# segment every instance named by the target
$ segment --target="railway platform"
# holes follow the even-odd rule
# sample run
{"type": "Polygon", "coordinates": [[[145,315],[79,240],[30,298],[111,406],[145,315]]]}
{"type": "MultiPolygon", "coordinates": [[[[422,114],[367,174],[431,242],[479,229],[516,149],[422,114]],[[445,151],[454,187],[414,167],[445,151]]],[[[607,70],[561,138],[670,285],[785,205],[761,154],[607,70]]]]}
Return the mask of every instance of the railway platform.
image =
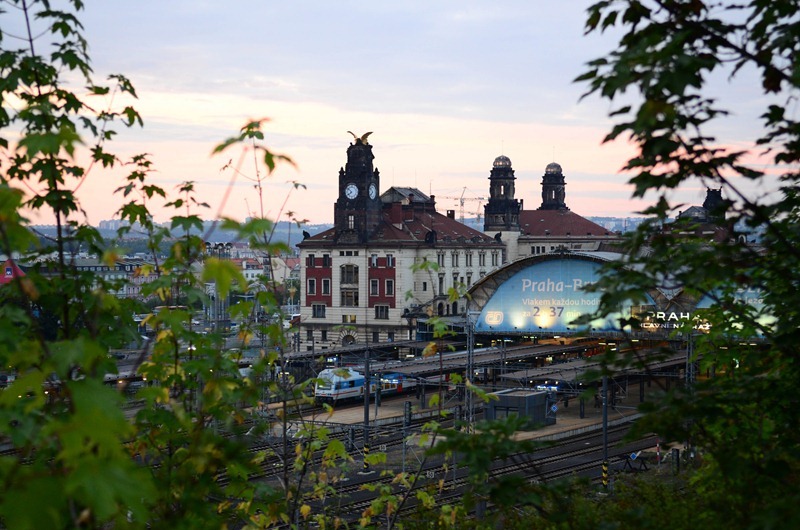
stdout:
{"type": "MultiPolygon", "coordinates": [[[[579,398],[566,399],[562,396],[556,403],[555,424],[541,427],[535,430],[519,432],[519,439],[559,439],[602,428],[602,408],[599,402],[586,401],[581,415],[579,398]]],[[[378,406],[373,399],[369,407],[369,422],[371,428],[380,428],[387,425],[401,423],[406,409],[406,403],[410,401],[412,419],[436,419],[440,410],[438,406],[430,407],[412,394],[401,396],[384,397],[378,406]]],[[[334,407],[331,413],[319,412],[304,417],[304,420],[335,425],[364,425],[364,408],[362,402],[352,403],[340,404],[334,407]]],[[[637,393],[625,396],[617,396],[615,406],[608,406],[608,420],[609,426],[632,421],[640,415],[636,409],[640,396],[637,393]]],[[[464,413],[463,403],[444,397],[441,408],[450,417],[464,413]]],[[[428,390],[427,399],[436,392],[428,390]]]]}

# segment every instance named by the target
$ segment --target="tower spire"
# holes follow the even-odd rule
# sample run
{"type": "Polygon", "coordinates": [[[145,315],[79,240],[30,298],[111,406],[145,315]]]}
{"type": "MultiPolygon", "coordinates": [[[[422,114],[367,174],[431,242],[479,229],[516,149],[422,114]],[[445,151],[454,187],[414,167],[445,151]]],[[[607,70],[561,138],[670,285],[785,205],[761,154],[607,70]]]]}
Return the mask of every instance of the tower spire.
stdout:
{"type": "Polygon", "coordinates": [[[521,207],[520,201],[515,198],[515,177],[510,159],[503,154],[494,160],[493,167],[490,173],[490,198],[484,209],[484,232],[495,231],[503,232],[519,230],[519,214],[521,207]]]}
{"type": "Polygon", "coordinates": [[[542,178],[542,203],[539,210],[568,210],[565,201],[565,189],[566,183],[560,164],[553,162],[546,166],[545,172],[542,178]]]}

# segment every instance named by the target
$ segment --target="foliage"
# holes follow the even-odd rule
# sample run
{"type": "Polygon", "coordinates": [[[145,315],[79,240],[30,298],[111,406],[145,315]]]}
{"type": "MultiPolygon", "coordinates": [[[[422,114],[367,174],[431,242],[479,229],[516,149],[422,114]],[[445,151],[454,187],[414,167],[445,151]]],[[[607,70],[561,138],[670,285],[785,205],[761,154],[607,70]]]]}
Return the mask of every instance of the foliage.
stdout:
{"type": "Polygon", "coordinates": [[[524,477],[515,474],[500,476],[492,476],[492,465],[499,461],[515,462],[532,453],[544,444],[528,440],[517,440],[513,437],[517,431],[524,428],[525,420],[512,415],[508,419],[478,422],[473,428],[441,430],[442,439],[431,449],[430,454],[459,454],[460,465],[468,469],[470,486],[464,498],[464,506],[468,512],[474,510],[478,503],[490,503],[503,513],[506,509],[533,504],[538,504],[541,500],[540,488],[528,482],[524,477]]]}
{"type": "MultiPolygon", "coordinates": [[[[0,35],[0,160],[0,252],[31,268],[0,289],[0,364],[13,381],[0,391],[0,437],[8,449],[0,457],[0,522],[6,528],[104,527],[203,528],[264,524],[264,520],[287,521],[299,510],[302,489],[295,469],[304,456],[286,436],[278,453],[251,449],[246,433],[265,400],[283,400],[283,410],[265,423],[256,416],[258,431],[267,432],[278,416],[288,417],[291,399],[303,396],[303,386],[274,378],[287,343],[280,322],[269,326],[258,323],[255,302],[242,303],[235,308],[245,323],[239,337],[244,346],[257,334],[268,338],[274,350],[261,352],[248,378],[240,376],[236,358],[225,352],[223,336],[205,335],[193,326],[189,307],[208,304],[205,282],[213,282],[220,295],[247,287],[241,273],[227,263],[207,255],[198,211],[208,206],[196,199],[194,183],[182,183],[173,197],[147,180],[153,167],[145,154],[122,160],[107,148],[118,127],[142,126],[143,120],[132,106],[117,102],[136,99],[134,86],[122,75],[110,75],[107,84],[95,83],[78,14],[84,3],[74,0],[55,10],[48,1],[12,0],[0,16],[19,18],[21,48],[8,47],[7,23],[0,35]],[[146,321],[155,334],[142,345],[133,314],[147,312],[139,302],[114,296],[125,285],[75,268],[78,249],[100,257],[109,266],[120,260],[122,241],[105,242],[87,222],[76,192],[86,179],[112,167],[130,169],[117,193],[123,200],[118,216],[145,231],[152,263],[138,272],[152,279],[143,286],[143,296],[158,299],[162,308],[146,321]],[[110,350],[140,345],[132,370],[148,382],[138,394],[139,408],[131,422],[123,410],[126,382],[115,384],[117,364],[110,350]],[[41,240],[32,232],[23,212],[36,212],[54,218],[57,237],[41,240]],[[251,481],[268,457],[283,459],[283,482],[263,483],[251,481]],[[175,210],[170,227],[155,226],[149,209],[160,201],[175,210]]],[[[269,242],[270,221],[255,219],[245,224],[225,223],[259,252],[278,254],[287,248],[269,242]]],[[[255,120],[216,151],[263,137],[255,120]]],[[[254,298],[268,314],[280,313],[273,290],[264,289],[254,298]]],[[[289,159],[258,145],[261,161],[269,169],[289,159]]],[[[342,457],[331,443],[326,462],[342,457]]],[[[120,238],[132,229],[120,229],[120,238]]]]}
{"type": "MultiPolygon", "coordinates": [[[[13,528],[111,527],[204,528],[277,525],[339,527],[345,524],[334,498],[340,479],[355,463],[341,442],[296,415],[313,381],[296,382],[283,373],[288,342],[280,321],[265,325],[257,315],[280,313],[280,292],[275,285],[248,286],[239,271],[206,250],[195,183],[183,182],[172,196],[148,180],[153,167],[145,154],[121,161],[108,147],[118,128],[144,125],[130,101],[137,97],[132,83],[120,74],[95,83],[77,14],[84,5],[77,0],[56,11],[48,1],[14,0],[7,2],[26,30],[19,49],[8,47],[7,31],[0,33],[0,250],[32,268],[0,289],[0,363],[17,378],[0,392],[0,437],[13,450],[0,454],[0,524],[13,528]],[[116,193],[124,200],[118,215],[145,231],[152,264],[139,271],[153,278],[142,290],[162,307],[147,320],[155,334],[142,345],[132,314],[146,312],[140,303],[113,295],[123,285],[75,268],[77,251],[86,250],[112,265],[120,258],[123,241],[105,242],[86,221],[76,190],[100,170],[124,168],[129,171],[116,193]],[[204,284],[213,283],[221,296],[249,289],[256,296],[231,310],[243,323],[235,339],[242,348],[259,336],[263,345],[248,377],[238,374],[239,353],[227,351],[225,337],[196,330],[189,308],[209,302],[204,284]],[[134,369],[148,382],[137,394],[141,406],[131,420],[123,411],[125,384],[105,384],[118,368],[110,350],[138,343],[134,369]],[[31,231],[25,212],[45,213],[55,220],[57,237],[42,240],[31,231]],[[155,226],[150,211],[159,201],[175,211],[169,227],[155,226]],[[280,470],[275,481],[253,481],[268,468],[280,470]]],[[[457,458],[471,473],[464,501],[435,507],[442,483],[419,488],[421,472],[389,473],[389,481],[375,486],[378,495],[356,524],[364,526],[465,528],[486,526],[564,528],[691,526],[762,527],[797,524],[798,426],[794,381],[798,380],[800,233],[797,229],[800,126],[789,111],[799,80],[796,10],[794,2],[757,0],[739,5],[670,0],[599,2],[589,9],[588,32],[624,28],[618,50],[591,63],[582,78],[592,92],[623,104],[612,112],[617,122],[607,139],[629,138],[639,151],[627,164],[636,197],[657,195],[650,218],[627,242],[627,263],[613,265],[597,287],[603,290],[601,313],[610,313],[656,286],[683,289],[687,295],[714,301],[703,315],[711,330],[701,334],[687,326],[676,339],[689,337],[699,372],[715,375],[673,390],[649,408],[640,428],[700,447],[704,461],[690,483],[673,490],[667,485],[640,483],[619,487],[612,502],[600,502],[577,485],[531,485],[514,478],[497,480],[489,474],[489,462],[535,449],[513,439],[514,421],[445,429],[436,421],[427,430],[434,446],[429,457],[445,454],[447,467],[457,458]],[[680,206],[671,201],[671,191],[696,183],[723,189],[728,197],[718,212],[730,227],[742,225],[761,237],[760,247],[730,236],[718,242],[666,234],[660,229],[680,206]],[[756,71],[765,95],[762,124],[750,150],[725,148],[709,132],[731,114],[705,92],[711,77],[726,73],[732,83],[756,71]],[[508,509],[495,519],[473,520],[468,512],[485,500],[508,509]],[[743,190],[752,183],[776,186],[776,194],[756,198],[743,190]],[[418,511],[405,522],[398,514],[413,499],[418,511]],[[751,159],[756,149],[770,170],[756,169],[751,159]],[[746,299],[759,298],[764,305],[754,308],[746,299]]],[[[238,148],[254,149],[267,172],[290,159],[261,146],[263,120],[250,120],[239,132],[213,149],[216,154],[238,148]]],[[[223,219],[223,226],[267,256],[285,252],[286,247],[269,240],[275,224],[258,218],[243,224],[223,219]]],[[[640,362],[634,352],[608,353],[607,370],[640,362]]],[[[430,329],[437,339],[451,332],[443,320],[433,318],[430,329]]],[[[420,264],[414,272],[432,274],[435,264],[420,264]]],[[[385,455],[372,455],[372,464],[385,464],[385,455]]],[[[451,302],[465,293],[447,292],[451,302]]],[[[426,354],[440,353],[434,341],[426,354]]]]}
{"type": "MultiPolygon", "coordinates": [[[[599,1],[589,9],[586,32],[602,32],[613,27],[622,30],[617,48],[607,56],[592,61],[579,80],[588,84],[590,93],[609,99],[617,106],[609,114],[617,121],[605,140],[626,139],[638,150],[622,169],[630,172],[635,197],[656,197],[653,205],[644,212],[651,219],[627,240],[627,263],[613,265],[597,288],[604,291],[599,313],[610,314],[625,299],[641,304],[642,294],[654,288],[679,289],[698,300],[705,297],[712,305],[702,316],[711,329],[701,334],[690,322],[676,338],[689,345],[698,373],[712,375],[667,393],[664,400],[652,406],[640,429],[654,429],[668,440],[688,441],[702,449],[705,463],[692,486],[727,527],[754,528],[797,524],[798,432],[800,418],[794,405],[799,371],[800,306],[797,287],[800,268],[797,185],[800,154],[800,126],[792,112],[799,82],[797,2],[756,0],[740,3],[664,0],[599,1]],[[722,190],[726,200],[711,214],[724,218],[725,237],[710,241],[707,236],[690,236],[687,230],[662,231],[662,226],[683,206],[672,201],[673,191],[699,185],[722,190]],[[718,131],[734,130],[733,111],[724,107],[724,98],[713,96],[715,86],[725,76],[731,91],[758,79],[762,93],[761,129],[751,129],[750,146],[740,140],[734,148],[713,136],[718,131]],[[737,237],[734,228],[747,230],[745,237],[737,237]]],[[[608,366],[638,363],[634,353],[608,356],[608,366]]],[[[635,317],[628,322],[635,331],[640,323],[635,317]]]]}
{"type": "MultiPolygon", "coordinates": [[[[77,19],[70,13],[50,10],[47,3],[39,6],[37,17],[49,26],[48,36],[56,39],[48,58],[36,53],[33,38],[26,39],[27,48],[0,50],[0,128],[9,135],[0,139],[3,167],[0,191],[0,246],[7,257],[22,252],[31,257],[49,257],[24,278],[18,278],[3,289],[0,310],[0,340],[3,344],[0,360],[4,369],[16,371],[17,377],[0,395],[0,432],[18,452],[0,459],[3,492],[0,498],[0,515],[8,526],[16,528],[50,528],[97,524],[101,521],[116,521],[123,526],[128,517],[143,520],[156,491],[147,473],[133,462],[121,440],[129,439],[135,432],[121,411],[119,392],[103,383],[104,374],[116,370],[107,350],[129,340],[135,328],[131,324],[132,305],[110,295],[106,284],[69,266],[70,254],[80,243],[102,255],[97,232],[72,220],[81,209],[69,187],[77,184],[88,174],[75,157],[83,144],[82,134],[92,139],[91,159],[101,164],[111,163],[103,145],[114,135],[113,124],[132,125],[140,120],[133,109],[96,111],[60,83],[61,76],[76,75],[86,83],[90,97],[115,90],[136,96],[126,79],[116,76],[109,87],[91,81],[86,48],[77,19]],[[37,241],[21,212],[23,207],[52,212],[60,235],[53,244],[28,251],[37,241]],[[25,195],[20,189],[35,190],[25,195]]],[[[15,2],[31,23],[29,5],[15,2]]]]}
{"type": "Polygon", "coordinates": [[[527,528],[588,530],[618,528],[622,526],[633,528],[668,528],[681,529],[706,528],[710,530],[726,527],[719,522],[718,514],[712,511],[702,498],[697,496],[682,477],[675,478],[663,475],[644,474],[640,475],[620,475],[615,483],[613,496],[599,495],[579,484],[575,484],[561,494],[546,497],[543,503],[546,508],[544,512],[526,511],[522,519],[530,526],[519,525],[514,527],[527,528]]]}

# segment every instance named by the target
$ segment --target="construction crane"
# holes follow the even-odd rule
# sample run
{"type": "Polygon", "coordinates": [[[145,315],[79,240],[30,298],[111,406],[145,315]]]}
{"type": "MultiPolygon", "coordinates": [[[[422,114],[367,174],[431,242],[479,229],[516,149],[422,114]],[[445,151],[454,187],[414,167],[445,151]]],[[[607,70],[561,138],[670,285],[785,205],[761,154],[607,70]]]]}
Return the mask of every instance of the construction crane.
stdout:
{"type": "MultiPolygon", "coordinates": [[[[460,196],[459,197],[453,196],[437,196],[437,198],[451,199],[459,201],[459,219],[462,224],[464,223],[465,203],[467,201],[479,201],[478,208],[480,210],[480,203],[486,200],[484,197],[463,197],[468,187],[464,187],[460,196]]],[[[480,216],[480,213],[477,214],[480,216]]]]}

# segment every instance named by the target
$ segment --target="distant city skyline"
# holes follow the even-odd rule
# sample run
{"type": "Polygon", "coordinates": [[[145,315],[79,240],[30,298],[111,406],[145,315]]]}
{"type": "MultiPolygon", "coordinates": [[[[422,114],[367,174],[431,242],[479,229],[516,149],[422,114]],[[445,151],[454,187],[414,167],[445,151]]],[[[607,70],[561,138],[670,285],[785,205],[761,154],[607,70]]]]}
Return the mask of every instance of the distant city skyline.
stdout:
{"type": "MultiPolygon", "coordinates": [[[[275,230],[274,239],[287,242],[293,247],[303,239],[303,230],[307,231],[313,235],[333,227],[332,219],[329,223],[310,223],[304,224],[299,227],[293,222],[282,221],[278,222],[275,230]]],[[[645,218],[641,217],[603,217],[585,216],[590,220],[613,232],[623,232],[632,230],[645,218]]],[[[105,237],[111,237],[113,232],[125,224],[119,219],[100,220],[96,226],[105,237]]],[[[218,228],[210,234],[209,241],[229,241],[234,239],[234,232],[222,230],[218,228]]],[[[464,224],[482,232],[483,219],[465,217],[464,224]]],[[[54,225],[34,225],[35,229],[41,233],[53,235],[55,229],[54,225]]],[[[206,228],[215,222],[212,220],[207,220],[203,222],[206,228]]],[[[131,233],[129,238],[133,239],[138,237],[136,233],[131,233]]],[[[139,237],[145,237],[144,234],[138,234],[139,237]]]]}
{"type": "MultiPolygon", "coordinates": [[[[442,197],[486,197],[492,160],[500,154],[510,157],[517,176],[517,196],[530,208],[538,206],[541,177],[548,162],[560,162],[567,180],[567,205],[582,216],[632,216],[649,202],[633,199],[621,168],[634,151],[626,141],[600,145],[613,124],[606,116],[613,106],[592,96],[579,102],[587,87],[571,82],[585,70],[585,63],[611,50],[617,34],[583,36],[585,10],[592,2],[535,2],[516,0],[492,4],[475,1],[377,3],[341,2],[266,3],[249,0],[230,5],[217,3],[108,0],[88,3],[81,14],[97,81],[118,72],[129,77],[138,91],[138,101],[115,100],[115,104],[132,104],[142,113],[145,129],[121,130],[109,148],[124,158],[149,152],[154,165],[153,181],[172,195],[181,181],[195,180],[198,198],[211,208],[192,212],[203,217],[226,216],[238,219],[263,213],[267,218],[286,220],[290,214],[317,224],[332,218],[338,170],[345,162],[350,130],[360,134],[370,131],[383,191],[393,185],[416,187],[438,198],[439,209],[458,209],[458,201],[442,197]],[[235,150],[211,158],[212,147],[236,133],[247,120],[269,116],[265,126],[266,146],[293,159],[297,167],[280,163],[274,175],[264,179],[260,197],[254,179],[265,177],[263,168],[257,174],[252,157],[235,150]]],[[[760,84],[728,91],[722,75],[710,85],[738,114],[718,135],[720,143],[750,147],[760,84]]],[[[95,166],[78,193],[91,224],[113,217],[124,201],[113,194],[128,169],[105,171],[95,166]]],[[[685,204],[702,203],[706,186],[698,184],[672,195],[685,204]]],[[[3,31],[24,36],[24,27],[16,13],[0,14],[3,31]]],[[[150,200],[155,220],[166,221],[173,212],[150,200]]],[[[42,54],[51,36],[37,40],[42,54]]],[[[31,214],[33,223],[53,222],[31,214]]],[[[108,102],[92,99],[92,104],[101,109],[108,102]]]]}

